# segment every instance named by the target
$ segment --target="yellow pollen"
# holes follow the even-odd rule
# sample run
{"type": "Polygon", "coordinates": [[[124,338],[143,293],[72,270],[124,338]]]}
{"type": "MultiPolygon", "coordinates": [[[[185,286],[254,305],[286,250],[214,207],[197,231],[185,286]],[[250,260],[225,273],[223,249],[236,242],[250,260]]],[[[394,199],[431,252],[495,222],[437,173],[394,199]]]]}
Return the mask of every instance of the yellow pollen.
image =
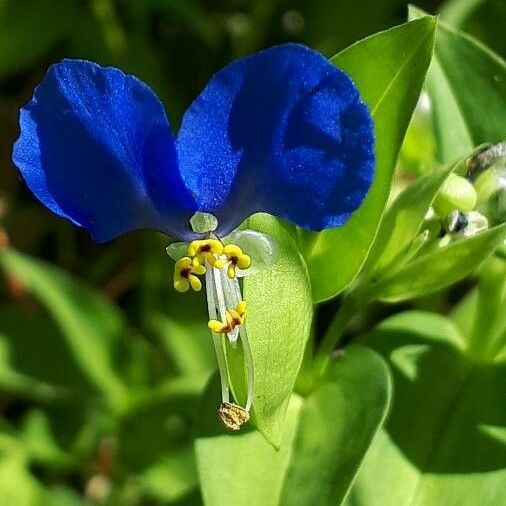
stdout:
{"type": "Polygon", "coordinates": [[[206,270],[204,266],[200,265],[194,265],[191,258],[187,257],[183,257],[176,262],[174,272],[174,288],[180,292],[187,292],[190,287],[195,291],[200,291],[203,285],[197,275],[205,274],[206,270]]]}
{"type": "Polygon", "coordinates": [[[248,269],[251,265],[251,257],[243,252],[241,248],[237,246],[232,244],[227,244],[223,249],[222,253],[226,256],[228,265],[227,271],[227,275],[230,279],[234,279],[236,276],[236,271],[237,267],[242,270],[248,269]]]}
{"type": "Polygon", "coordinates": [[[226,334],[231,332],[238,326],[244,324],[246,316],[246,303],[242,301],[237,304],[236,309],[228,309],[226,312],[226,322],[221,322],[217,320],[209,320],[208,326],[211,330],[217,334],[226,334]]]}
{"type": "Polygon", "coordinates": [[[188,246],[188,256],[192,258],[193,265],[203,265],[206,260],[210,265],[215,266],[216,263],[223,250],[223,246],[221,242],[215,239],[206,239],[202,240],[196,240],[191,242],[188,246]]]}

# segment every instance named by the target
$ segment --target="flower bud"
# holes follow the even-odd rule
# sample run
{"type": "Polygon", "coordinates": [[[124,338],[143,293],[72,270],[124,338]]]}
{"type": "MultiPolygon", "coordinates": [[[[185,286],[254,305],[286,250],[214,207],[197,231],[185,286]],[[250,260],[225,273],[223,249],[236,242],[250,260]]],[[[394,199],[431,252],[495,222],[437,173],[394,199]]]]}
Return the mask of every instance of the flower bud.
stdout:
{"type": "Polygon", "coordinates": [[[477,199],[476,191],[471,183],[466,179],[460,176],[451,173],[441,187],[435,199],[433,206],[436,213],[442,218],[448,216],[451,212],[456,211],[466,213],[470,211],[475,207],[477,199]]]}
{"type": "Polygon", "coordinates": [[[490,168],[480,174],[476,180],[475,187],[477,194],[477,203],[481,204],[488,200],[497,192],[506,191],[506,159],[500,159],[493,164],[490,168]]]}

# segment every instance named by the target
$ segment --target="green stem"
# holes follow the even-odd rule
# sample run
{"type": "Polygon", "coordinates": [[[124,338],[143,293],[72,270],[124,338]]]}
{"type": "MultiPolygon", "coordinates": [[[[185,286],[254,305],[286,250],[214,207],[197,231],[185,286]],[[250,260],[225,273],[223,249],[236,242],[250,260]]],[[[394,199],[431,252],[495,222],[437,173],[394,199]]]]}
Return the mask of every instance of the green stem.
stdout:
{"type": "Polygon", "coordinates": [[[315,375],[319,377],[324,375],[330,362],[332,352],[340,342],[345,331],[351,319],[356,313],[357,309],[356,298],[349,294],[344,299],[339,309],[331,322],[317,351],[314,359],[315,375]]]}

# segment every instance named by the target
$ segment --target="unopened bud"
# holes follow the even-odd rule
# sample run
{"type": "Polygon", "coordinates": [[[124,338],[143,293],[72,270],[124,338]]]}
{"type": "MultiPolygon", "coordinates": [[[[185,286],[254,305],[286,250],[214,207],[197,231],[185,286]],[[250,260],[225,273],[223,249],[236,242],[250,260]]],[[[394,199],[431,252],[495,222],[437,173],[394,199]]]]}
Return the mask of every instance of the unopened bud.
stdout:
{"type": "Polygon", "coordinates": [[[469,181],[462,177],[451,173],[439,190],[433,205],[435,212],[442,218],[446,217],[454,211],[459,211],[465,214],[475,208],[477,198],[476,192],[473,186],[469,181]]]}

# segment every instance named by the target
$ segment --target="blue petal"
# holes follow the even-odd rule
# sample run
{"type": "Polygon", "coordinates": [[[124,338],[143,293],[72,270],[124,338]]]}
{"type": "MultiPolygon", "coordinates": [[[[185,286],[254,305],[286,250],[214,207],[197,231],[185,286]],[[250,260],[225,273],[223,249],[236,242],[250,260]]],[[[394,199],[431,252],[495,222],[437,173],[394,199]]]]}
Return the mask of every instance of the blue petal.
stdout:
{"type": "Polygon", "coordinates": [[[31,101],[21,110],[20,119],[21,134],[14,147],[13,160],[31,190],[39,200],[54,212],[87,229],[97,241],[106,241],[124,232],[138,228],[154,228],[179,238],[188,238],[191,234],[188,221],[196,206],[179,173],[174,142],[163,107],[152,91],[139,80],[113,68],[103,68],[93,63],[79,60],[66,60],[49,68],[43,82],[37,88],[31,101]]]}
{"type": "Polygon", "coordinates": [[[319,230],[343,224],[362,202],[372,181],[374,169],[374,136],[372,119],[350,78],[332,65],[320,54],[303,46],[288,44],[269,49],[237,61],[217,73],[185,114],[177,142],[181,173],[197,202],[199,210],[216,214],[220,223],[218,231],[222,234],[229,232],[251,213],[262,211],[287,219],[306,229],[319,230]]]}

